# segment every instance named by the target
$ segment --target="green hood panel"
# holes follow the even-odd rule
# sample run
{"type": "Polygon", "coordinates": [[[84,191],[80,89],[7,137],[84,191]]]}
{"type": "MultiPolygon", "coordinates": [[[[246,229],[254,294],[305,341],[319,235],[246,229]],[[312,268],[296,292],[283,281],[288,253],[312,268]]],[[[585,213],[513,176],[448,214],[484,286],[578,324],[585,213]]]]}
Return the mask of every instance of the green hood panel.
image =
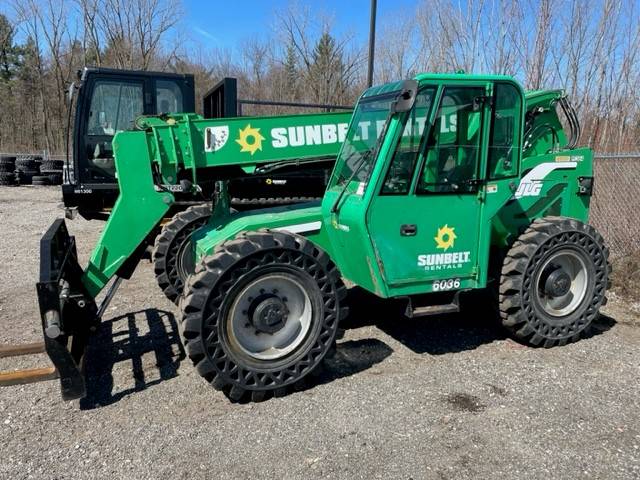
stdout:
{"type": "Polygon", "coordinates": [[[323,229],[320,202],[312,202],[301,204],[240,212],[222,219],[212,220],[213,224],[206,225],[194,233],[196,259],[197,263],[205,256],[213,253],[216,247],[225,241],[232,239],[239,233],[243,231],[256,231],[262,229],[283,229],[310,238],[321,247],[327,247],[327,241],[323,229]]]}

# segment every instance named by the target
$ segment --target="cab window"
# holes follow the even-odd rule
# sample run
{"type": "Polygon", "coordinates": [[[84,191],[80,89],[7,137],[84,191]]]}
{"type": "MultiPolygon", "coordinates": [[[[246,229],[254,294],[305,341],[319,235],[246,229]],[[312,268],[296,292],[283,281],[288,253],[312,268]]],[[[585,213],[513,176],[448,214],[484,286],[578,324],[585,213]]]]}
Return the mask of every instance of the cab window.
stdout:
{"type": "Polygon", "coordinates": [[[399,195],[408,193],[416,164],[419,156],[422,140],[436,88],[428,88],[418,93],[414,106],[408,115],[403,132],[399,139],[383,185],[381,193],[385,195],[399,195]]]}
{"type": "Polygon", "coordinates": [[[98,136],[113,136],[116,132],[132,128],[135,118],[143,113],[143,89],[142,84],[118,82],[114,81],[99,81],[95,86],[90,106],[87,131],[89,135],[98,136]]]}
{"type": "Polygon", "coordinates": [[[178,85],[174,81],[160,80],[156,80],[157,113],[184,113],[182,93],[178,85]]]}
{"type": "Polygon", "coordinates": [[[489,178],[496,179],[516,175],[518,166],[519,128],[521,108],[521,96],[518,90],[514,85],[506,83],[497,83],[494,89],[494,110],[492,114],[488,157],[489,171],[489,178]]]}
{"type": "Polygon", "coordinates": [[[485,91],[484,87],[446,87],[432,128],[427,139],[424,162],[417,185],[417,193],[442,193],[475,191],[479,171],[482,122],[482,98],[485,91]]]}

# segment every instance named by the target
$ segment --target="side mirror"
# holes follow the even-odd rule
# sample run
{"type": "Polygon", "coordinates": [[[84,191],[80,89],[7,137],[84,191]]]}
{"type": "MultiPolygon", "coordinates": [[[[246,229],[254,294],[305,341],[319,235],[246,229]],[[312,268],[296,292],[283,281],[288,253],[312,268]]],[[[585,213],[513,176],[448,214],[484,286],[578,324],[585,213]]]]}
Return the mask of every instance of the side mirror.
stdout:
{"type": "Polygon", "coordinates": [[[402,85],[400,93],[397,98],[392,107],[393,113],[402,113],[411,110],[414,105],[415,101],[417,95],[418,85],[417,81],[413,80],[405,80],[402,85]]]}

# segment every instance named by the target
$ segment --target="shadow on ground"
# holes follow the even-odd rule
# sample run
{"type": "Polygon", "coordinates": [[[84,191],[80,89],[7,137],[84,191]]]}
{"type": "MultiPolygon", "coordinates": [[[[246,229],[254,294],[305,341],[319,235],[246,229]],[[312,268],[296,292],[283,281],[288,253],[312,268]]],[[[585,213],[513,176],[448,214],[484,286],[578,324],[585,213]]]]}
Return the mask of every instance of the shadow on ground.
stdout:
{"type": "MultiPolygon", "coordinates": [[[[87,396],[79,402],[82,409],[90,409],[112,404],[133,393],[144,390],[163,381],[176,377],[179,365],[186,356],[180,340],[176,319],[172,313],[153,309],[147,309],[102,322],[98,331],[89,342],[86,357],[87,396]],[[134,384],[117,390],[114,380],[114,370],[123,368],[120,364],[129,364],[124,369],[131,374],[126,380],[134,384]]],[[[411,319],[404,317],[406,302],[397,300],[383,300],[360,289],[351,289],[349,297],[351,315],[340,327],[347,329],[375,326],[417,354],[439,355],[464,351],[507,338],[507,333],[499,323],[497,315],[483,292],[473,292],[462,298],[461,313],[411,319]]],[[[305,390],[362,372],[381,362],[393,353],[393,349],[383,341],[373,338],[339,341],[334,355],[327,359],[325,366],[299,387],[305,390]]],[[[590,337],[606,332],[617,323],[612,317],[601,316],[595,323],[590,337]]]]}
{"type": "Polygon", "coordinates": [[[178,368],[185,355],[180,339],[176,319],[172,313],[154,309],[148,309],[138,312],[134,312],[102,322],[98,331],[92,337],[88,346],[85,361],[86,368],[87,396],[79,402],[82,409],[89,409],[111,404],[134,392],[140,391],[166,380],[176,377],[178,368]],[[114,391],[114,370],[122,363],[130,363],[131,381],[133,385],[114,391]]]}
{"type": "MultiPolygon", "coordinates": [[[[473,350],[483,345],[509,338],[507,330],[503,327],[487,293],[481,290],[469,292],[461,296],[461,312],[455,313],[423,317],[410,319],[404,316],[407,301],[397,300],[383,300],[361,289],[355,288],[350,290],[349,299],[351,313],[349,319],[341,325],[346,329],[357,328],[370,325],[378,328],[404,345],[415,353],[437,355],[473,350]]],[[[613,318],[602,315],[594,322],[594,326],[587,338],[599,335],[611,329],[617,323],[613,318]]]]}
{"type": "Polygon", "coordinates": [[[356,340],[344,341],[337,344],[335,353],[326,359],[324,368],[320,374],[316,375],[316,381],[314,385],[330,383],[335,380],[357,374],[366,370],[381,362],[393,353],[393,349],[381,340],[370,338],[356,340]]]}

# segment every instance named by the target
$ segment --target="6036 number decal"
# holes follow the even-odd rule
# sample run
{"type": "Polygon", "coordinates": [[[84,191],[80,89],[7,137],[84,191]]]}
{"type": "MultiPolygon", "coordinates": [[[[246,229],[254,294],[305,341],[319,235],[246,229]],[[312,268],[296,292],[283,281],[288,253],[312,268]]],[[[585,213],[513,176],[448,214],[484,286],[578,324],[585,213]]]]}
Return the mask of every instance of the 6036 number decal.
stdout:
{"type": "Polygon", "coordinates": [[[456,289],[460,288],[460,279],[456,278],[457,279],[452,279],[438,280],[433,282],[432,287],[433,291],[440,291],[456,289]]]}

